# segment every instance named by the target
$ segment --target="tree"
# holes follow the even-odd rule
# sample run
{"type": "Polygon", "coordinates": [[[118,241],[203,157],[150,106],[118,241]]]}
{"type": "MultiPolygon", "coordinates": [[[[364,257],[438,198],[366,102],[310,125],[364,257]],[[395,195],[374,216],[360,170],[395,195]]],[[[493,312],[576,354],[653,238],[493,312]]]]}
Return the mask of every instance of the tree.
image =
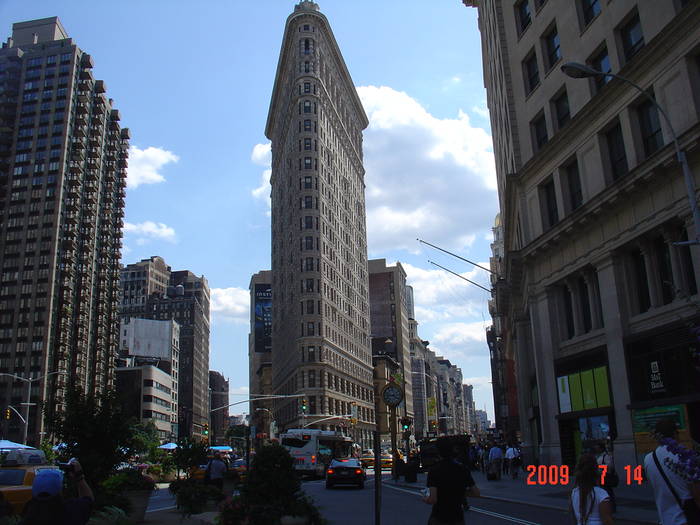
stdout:
{"type": "Polygon", "coordinates": [[[181,470],[187,472],[188,478],[190,468],[207,462],[207,452],[208,448],[206,444],[194,440],[190,438],[183,438],[178,443],[178,448],[173,451],[173,459],[178,472],[181,470]]]}
{"type": "Polygon", "coordinates": [[[133,443],[132,444],[134,452],[138,454],[144,454],[151,458],[156,452],[160,444],[160,440],[158,436],[158,431],[153,421],[149,421],[146,423],[138,422],[131,425],[130,431],[131,429],[133,443]]]}
{"type": "Polygon", "coordinates": [[[109,392],[96,396],[84,396],[81,391],[69,390],[65,412],[53,414],[49,421],[54,433],[64,445],[61,452],[66,458],[74,457],[79,460],[87,478],[92,486],[96,486],[113,472],[116,466],[126,461],[133,452],[134,442],[131,426],[133,422],[122,415],[120,406],[115,392],[109,392]]]}

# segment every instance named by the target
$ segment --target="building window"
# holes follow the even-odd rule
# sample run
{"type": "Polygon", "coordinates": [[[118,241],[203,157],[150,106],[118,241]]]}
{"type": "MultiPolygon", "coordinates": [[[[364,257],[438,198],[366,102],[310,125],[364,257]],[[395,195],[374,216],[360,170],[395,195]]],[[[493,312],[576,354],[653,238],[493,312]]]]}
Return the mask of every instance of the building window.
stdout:
{"type": "MultiPolygon", "coordinates": [[[[589,63],[592,68],[605,73],[611,73],[611,67],[607,47],[604,46],[594,57],[590,59],[589,63]]],[[[603,75],[599,76],[593,77],[594,84],[597,92],[606,84],[608,83],[611,78],[610,76],[603,75]]]]}
{"type": "Polygon", "coordinates": [[[312,158],[310,157],[305,157],[304,160],[304,169],[308,170],[312,168],[312,158]]]}
{"type": "Polygon", "coordinates": [[[614,181],[628,173],[628,167],[625,150],[625,145],[620,124],[618,123],[609,130],[606,134],[606,139],[608,150],[611,172],[614,181]]]}
{"type": "Polygon", "coordinates": [[[641,250],[637,249],[630,253],[630,261],[632,276],[631,288],[636,295],[636,299],[637,313],[643,313],[649,310],[650,306],[650,298],[646,268],[644,256],[641,250]]]}
{"type": "Polygon", "coordinates": [[[581,9],[583,17],[584,25],[586,26],[591,23],[594,18],[600,13],[601,9],[599,4],[599,0],[581,0],[581,9]]]}
{"type": "Polygon", "coordinates": [[[661,298],[664,305],[671,303],[675,296],[675,291],[669,246],[663,237],[659,236],[653,241],[653,250],[656,258],[658,270],[658,277],[660,282],[661,298]]]}
{"type": "Polygon", "coordinates": [[[304,125],[303,127],[304,131],[311,131],[312,129],[311,124],[311,120],[307,119],[305,120],[304,121],[304,125]]]}
{"type": "MultiPolygon", "coordinates": [[[[315,302],[314,300],[307,300],[306,303],[306,313],[309,314],[314,314],[314,310],[315,302]]],[[[309,360],[311,360],[311,358],[313,351],[313,347],[309,347],[309,360]]]]}
{"type": "Polygon", "coordinates": [[[548,62],[548,69],[550,69],[561,59],[560,42],[556,25],[544,37],[545,46],[548,62]]]}
{"type": "Polygon", "coordinates": [[[313,271],[314,269],[314,260],[312,257],[308,257],[306,258],[305,259],[305,265],[304,270],[307,271],[313,271]]]}
{"type": "Polygon", "coordinates": [[[518,33],[521,34],[527,29],[531,22],[531,15],[528,2],[527,0],[521,0],[515,4],[515,9],[516,19],[518,26],[518,33]]]}
{"type": "Polygon", "coordinates": [[[571,211],[575,210],[582,205],[583,199],[581,183],[577,161],[573,160],[565,169],[568,191],[569,203],[571,211]]]}
{"type": "Polygon", "coordinates": [[[651,101],[647,100],[638,106],[637,109],[640,125],[640,130],[642,137],[645,155],[648,157],[663,146],[663,139],[658,111],[656,107],[651,101]]]}
{"type": "Polygon", "coordinates": [[[625,25],[620,28],[620,35],[623,47],[625,59],[628,60],[632,59],[644,45],[644,40],[640,20],[638,14],[635,14],[625,25]]]}
{"type": "Polygon", "coordinates": [[[311,102],[307,100],[306,100],[303,103],[303,112],[306,113],[311,113],[311,107],[312,109],[311,102]]]}
{"type": "Polygon", "coordinates": [[[304,150],[307,151],[311,151],[312,147],[312,143],[311,138],[304,138],[304,150]]]}
{"type": "Polygon", "coordinates": [[[584,278],[581,275],[577,280],[578,293],[582,319],[583,329],[585,333],[591,331],[592,327],[592,320],[590,299],[588,286],[584,278]]]}
{"type": "Polygon", "coordinates": [[[313,217],[311,216],[305,216],[304,219],[304,229],[312,229],[313,227],[313,217]]]}
{"type": "Polygon", "coordinates": [[[304,291],[308,293],[309,292],[313,292],[314,290],[314,279],[307,279],[306,278],[305,283],[304,291]]]}
{"type": "Polygon", "coordinates": [[[523,65],[524,76],[525,78],[526,94],[530,94],[539,84],[539,73],[536,56],[534,49],[529,56],[524,60],[523,65]]]}
{"type": "Polygon", "coordinates": [[[305,239],[305,243],[304,245],[306,250],[310,250],[313,249],[313,237],[311,236],[306,236],[305,239]]]}
{"type": "Polygon", "coordinates": [[[560,290],[562,299],[563,313],[566,331],[565,334],[566,339],[570,339],[574,337],[575,333],[574,315],[572,295],[570,289],[565,285],[561,285],[560,290]]]}
{"type": "Polygon", "coordinates": [[[561,94],[554,99],[553,104],[555,112],[557,123],[558,129],[562,128],[569,122],[570,118],[570,112],[567,92],[564,90],[561,94]]]}
{"type": "Polygon", "coordinates": [[[304,199],[304,208],[309,209],[313,208],[313,197],[311,196],[305,196],[304,199]]]}
{"type": "Polygon", "coordinates": [[[541,184],[539,190],[542,214],[543,214],[543,225],[545,230],[554,226],[559,220],[554,181],[550,178],[547,182],[541,184]]]}
{"type": "MultiPolygon", "coordinates": [[[[316,371],[314,370],[309,370],[308,373],[308,386],[313,389],[316,385],[316,371]]],[[[309,323],[309,327],[313,332],[313,327],[313,323],[309,323]]],[[[313,335],[312,331],[309,335],[313,335]]]]}
{"type": "Polygon", "coordinates": [[[548,137],[545,118],[543,113],[539,115],[531,124],[535,147],[535,152],[540,150],[548,141],[548,137]]]}

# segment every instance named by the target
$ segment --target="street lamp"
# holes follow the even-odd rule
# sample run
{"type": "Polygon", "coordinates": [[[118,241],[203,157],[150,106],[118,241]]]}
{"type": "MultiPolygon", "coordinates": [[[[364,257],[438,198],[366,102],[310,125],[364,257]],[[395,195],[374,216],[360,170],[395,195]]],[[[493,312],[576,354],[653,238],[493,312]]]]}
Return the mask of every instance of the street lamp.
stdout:
{"type": "Polygon", "coordinates": [[[671,133],[676,153],[676,158],[681,166],[684,178],[689,202],[693,218],[695,230],[695,239],[684,242],[679,242],[674,244],[681,245],[696,245],[700,244],[700,210],[697,203],[695,187],[692,173],[685,154],[680,148],[675,131],[668,116],[664,110],[650,94],[640,86],[632,81],[622,76],[616,74],[603,72],[590,67],[584,64],[573,62],[567,62],[561,66],[561,71],[568,76],[576,79],[596,77],[607,77],[616,78],[632,86],[646,97],[655,107],[663,117],[671,133]]]}
{"type": "Polygon", "coordinates": [[[4,373],[0,373],[0,376],[5,376],[10,377],[16,380],[27,382],[27,392],[26,401],[20,404],[25,407],[24,416],[24,427],[22,444],[26,445],[27,443],[28,426],[29,420],[29,414],[31,391],[31,384],[34,382],[55,374],[67,375],[67,372],[59,371],[55,371],[36,378],[25,378],[14,374],[4,373]]]}

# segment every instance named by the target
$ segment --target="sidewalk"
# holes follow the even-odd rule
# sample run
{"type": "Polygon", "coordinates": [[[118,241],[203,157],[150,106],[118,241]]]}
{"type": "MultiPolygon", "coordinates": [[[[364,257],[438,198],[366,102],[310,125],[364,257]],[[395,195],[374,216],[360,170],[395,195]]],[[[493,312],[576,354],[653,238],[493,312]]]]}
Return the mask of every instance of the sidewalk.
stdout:
{"type": "MultiPolygon", "coordinates": [[[[505,476],[499,481],[488,481],[483,473],[476,471],[472,471],[472,475],[484,498],[525,504],[540,507],[555,509],[568,510],[569,495],[574,486],[572,480],[569,485],[527,485],[522,472],[519,479],[515,480],[505,476]]],[[[629,486],[622,484],[614,489],[617,502],[617,511],[614,517],[624,520],[634,521],[642,525],[658,525],[658,516],[654,502],[652,488],[648,484],[629,486]]],[[[426,484],[426,473],[420,473],[416,483],[406,483],[402,477],[398,482],[393,482],[390,478],[382,482],[418,490],[424,488],[426,484]]]]}

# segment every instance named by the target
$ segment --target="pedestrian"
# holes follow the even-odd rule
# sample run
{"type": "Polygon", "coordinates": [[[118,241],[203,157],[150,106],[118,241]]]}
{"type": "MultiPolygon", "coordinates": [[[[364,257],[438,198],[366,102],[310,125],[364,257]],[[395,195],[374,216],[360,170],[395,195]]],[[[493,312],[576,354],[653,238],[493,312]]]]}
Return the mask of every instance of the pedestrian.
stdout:
{"type": "Polygon", "coordinates": [[[612,513],[616,513],[616,501],[614,491],[613,489],[619,484],[619,478],[615,469],[613,455],[608,451],[606,445],[602,442],[600,442],[595,445],[595,452],[597,464],[606,466],[605,473],[603,480],[602,487],[609,494],[612,513]]]}
{"type": "Polygon", "coordinates": [[[580,458],[576,470],[575,487],[571,494],[569,505],[570,511],[573,515],[576,525],[614,525],[609,497],[607,492],[596,485],[600,478],[600,471],[594,455],[584,454],[580,458]]]}
{"type": "Polygon", "coordinates": [[[677,441],[678,433],[675,421],[670,418],[664,418],[657,421],[655,428],[655,433],[659,446],[645,457],[644,462],[645,473],[653,488],[656,505],[660,520],[662,525],[700,525],[700,481],[691,481],[682,475],[682,463],[680,457],[670,449],[678,447],[677,441]]]}
{"type": "Polygon", "coordinates": [[[437,442],[437,446],[441,459],[437,464],[432,467],[428,473],[427,480],[428,494],[422,499],[425,503],[433,505],[428,525],[464,525],[464,516],[463,503],[466,496],[479,497],[480,493],[476,486],[469,470],[457,464],[454,460],[454,453],[452,445],[448,439],[440,438],[437,442]]]}
{"type": "Polygon", "coordinates": [[[87,483],[80,463],[74,458],[69,461],[67,470],[69,477],[73,479],[77,486],[78,498],[63,498],[63,488],[64,474],[62,470],[49,468],[37,470],[32,486],[32,498],[25,506],[22,519],[20,525],[85,525],[89,520],[94,500],[93,492],[87,483]]]}
{"type": "Polygon", "coordinates": [[[518,449],[512,443],[506,451],[505,457],[508,465],[508,469],[511,473],[512,479],[517,479],[518,475],[520,453],[518,449]]]}
{"type": "Polygon", "coordinates": [[[220,454],[216,453],[214,457],[208,462],[205,472],[205,479],[209,485],[210,484],[216,487],[221,491],[223,491],[223,479],[227,469],[226,465],[221,458],[220,454]]]}
{"type": "Polygon", "coordinates": [[[494,479],[499,480],[501,479],[501,475],[503,458],[503,452],[500,446],[494,445],[491,449],[488,456],[490,471],[495,476],[494,479]]]}

